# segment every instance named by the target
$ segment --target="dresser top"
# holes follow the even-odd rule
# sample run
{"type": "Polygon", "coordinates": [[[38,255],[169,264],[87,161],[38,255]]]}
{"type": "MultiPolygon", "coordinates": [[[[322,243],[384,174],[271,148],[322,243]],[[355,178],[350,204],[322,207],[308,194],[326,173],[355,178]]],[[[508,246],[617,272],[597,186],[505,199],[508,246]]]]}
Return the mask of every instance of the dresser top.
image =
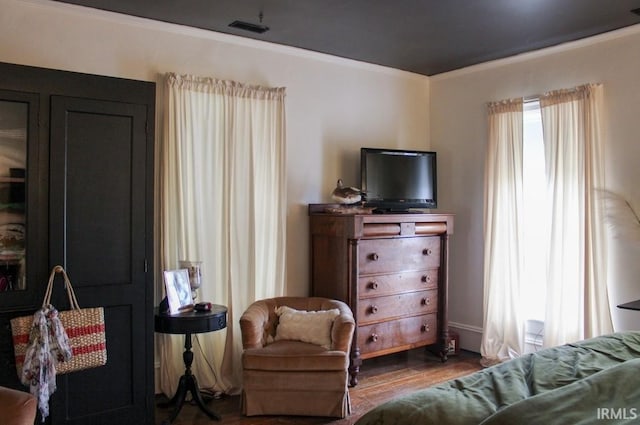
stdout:
{"type": "Polygon", "coordinates": [[[337,204],[309,204],[309,214],[312,220],[312,233],[335,232],[344,231],[351,237],[396,236],[410,236],[423,234],[453,234],[454,214],[417,212],[376,214],[370,213],[356,213],[357,209],[345,208],[345,213],[341,213],[337,204]]]}

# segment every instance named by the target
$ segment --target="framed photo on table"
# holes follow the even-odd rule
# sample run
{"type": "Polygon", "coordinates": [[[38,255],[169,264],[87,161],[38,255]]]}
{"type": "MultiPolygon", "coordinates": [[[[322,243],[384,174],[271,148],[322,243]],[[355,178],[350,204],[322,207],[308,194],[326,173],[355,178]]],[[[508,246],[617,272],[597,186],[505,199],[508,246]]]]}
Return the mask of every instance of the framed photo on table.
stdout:
{"type": "Polygon", "coordinates": [[[173,314],[191,309],[193,306],[193,302],[189,278],[189,274],[187,269],[179,269],[177,270],[168,270],[163,272],[167,299],[169,307],[169,313],[173,314]]]}

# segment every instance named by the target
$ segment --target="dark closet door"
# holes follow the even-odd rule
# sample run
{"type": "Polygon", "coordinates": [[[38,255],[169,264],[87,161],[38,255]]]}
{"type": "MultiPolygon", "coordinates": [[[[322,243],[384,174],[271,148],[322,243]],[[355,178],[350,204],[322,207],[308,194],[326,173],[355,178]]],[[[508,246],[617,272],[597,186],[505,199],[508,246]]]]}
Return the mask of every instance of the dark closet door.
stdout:
{"type": "MultiPolygon", "coordinates": [[[[50,148],[50,264],[62,264],[69,275],[81,307],[103,306],[105,310],[107,365],[99,368],[58,376],[58,391],[52,396],[51,419],[52,424],[82,425],[93,424],[144,424],[153,422],[153,352],[150,293],[152,283],[147,272],[147,259],[152,259],[152,247],[146,237],[151,219],[148,189],[151,185],[149,145],[147,134],[148,105],[61,96],[51,96],[50,148]]],[[[53,302],[59,309],[67,304],[60,284],[53,302]]]]}
{"type": "MultiPolygon", "coordinates": [[[[16,372],[10,323],[10,318],[33,314],[36,307],[41,305],[44,294],[41,282],[47,272],[48,209],[40,207],[46,204],[46,188],[47,182],[39,166],[40,156],[44,152],[46,158],[46,141],[40,140],[38,130],[40,99],[39,94],[0,89],[0,278],[10,276],[13,284],[11,288],[3,287],[0,291],[0,385],[20,389],[26,388],[21,384],[16,372]],[[8,167],[15,166],[15,151],[26,150],[26,160],[23,178],[10,177],[8,167]],[[16,222],[22,230],[23,239],[16,240],[12,233],[16,222]],[[18,201],[12,200],[16,187],[20,198],[18,201]]],[[[0,66],[0,75],[5,76],[0,66]]]]}

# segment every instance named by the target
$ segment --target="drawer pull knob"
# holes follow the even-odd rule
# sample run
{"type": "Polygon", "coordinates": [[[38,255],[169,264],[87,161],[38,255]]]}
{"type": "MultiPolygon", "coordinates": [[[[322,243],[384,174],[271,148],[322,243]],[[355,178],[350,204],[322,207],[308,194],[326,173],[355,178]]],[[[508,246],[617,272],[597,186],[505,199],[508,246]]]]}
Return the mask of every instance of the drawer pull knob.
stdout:
{"type": "Polygon", "coordinates": [[[378,307],[376,305],[372,305],[370,308],[371,315],[372,314],[376,314],[378,311],[378,307]]]}
{"type": "Polygon", "coordinates": [[[429,332],[430,330],[429,324],[428,323],[424,323],[423,325],[422,323],[421,330],[423,332],[429,332]]]}
{"type": "Polygon", "coordinates": [[[378,338],[378,335],[374,333],[370,335],[370,341],[373,342],[377,342],[378,338]]]}
{"type": "Polygon", "coordinates": [[[430,248],[425,248],[427,249],[423,249],[423,255],[428,256],[432,255],[432,249],[430,248]]]}
{"type": "Polygon", "coordinates": [[[423,275],[421,281],[422,279],[422,282],[426,283],[430,283],[432,279],[431,275],[423,275]]]}
{"type": "Polygon", "coordinates": [[[428,297],[424,297],[426,298],[422,298],[421,303],[423,305],[424,305],[428,306],[430,303],[430,298],[428,297]]]}
{"type": "Polygon", "coordinates": [[[378,288],[378,282],[376,281],[371,281],[369,285],[370,288],[374,290],[377,290],[378,288]]]}
{"type": "Polygon", "coordinates": [[[379,257],[377,253],[373,253],[370,255],[370,259],[373,261],[378,261],[379,257]]]}

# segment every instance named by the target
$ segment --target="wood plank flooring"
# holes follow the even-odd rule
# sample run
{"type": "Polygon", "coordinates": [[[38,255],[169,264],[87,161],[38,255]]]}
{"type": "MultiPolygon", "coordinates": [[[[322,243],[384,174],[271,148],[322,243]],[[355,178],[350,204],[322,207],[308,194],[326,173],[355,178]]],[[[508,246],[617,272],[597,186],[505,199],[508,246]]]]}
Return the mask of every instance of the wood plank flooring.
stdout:
{"type": "MultiPolygon", "coordinates": [[[[344,419],[321,418],[316,417],[275,416],[246,417],[242,415],[239,396],[224,396],[209,402],[207,406],[222,417],[221,421],[212,421],[194,404],[187,402],[172,425],[209,425],[213,424],[234,425],[352,425],[366,412],[385,401],[410,392],[469,374],[481,369],[479,354],[461,350],[459,355],[451,356],[446,363],[442,363],[439,358],[421,348],[363,361],[358,385],[350,389],[352,409],[351,415],[344,419]]],[[[169,417],[170,409],[157,407],[155,411],[155,424],[160,425],[169,417]]]]}

